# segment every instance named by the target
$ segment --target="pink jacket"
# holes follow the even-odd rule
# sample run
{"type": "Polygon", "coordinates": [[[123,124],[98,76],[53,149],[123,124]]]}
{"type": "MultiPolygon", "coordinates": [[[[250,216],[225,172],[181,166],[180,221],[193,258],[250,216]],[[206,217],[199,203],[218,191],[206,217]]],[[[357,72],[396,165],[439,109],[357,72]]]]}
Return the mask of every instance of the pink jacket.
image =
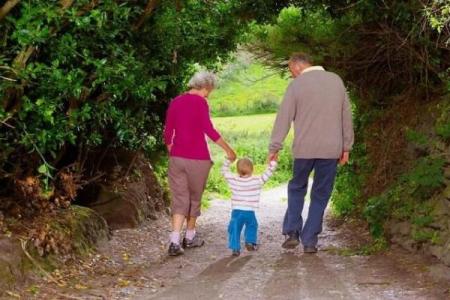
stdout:
{"type": "Polygon", "coordinates": [[[175,98],[170,103],[167,113],[164,134],[164,141],[166,145],[172,145],[170,156],[199,160],[211,160],[206,138],[207,135],[211,140],[216,141],[221,137],[212,124],[209,112],[209,107],[206,99],[200,96],[186,93],[175,98]]]}

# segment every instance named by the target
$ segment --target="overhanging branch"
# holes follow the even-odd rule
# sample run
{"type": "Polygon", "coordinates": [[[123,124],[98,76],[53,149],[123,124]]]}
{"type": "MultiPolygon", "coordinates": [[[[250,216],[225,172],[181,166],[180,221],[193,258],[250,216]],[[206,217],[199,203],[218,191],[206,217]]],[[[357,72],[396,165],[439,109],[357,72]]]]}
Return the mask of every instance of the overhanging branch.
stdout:
{"type": "Polygon", "coordinates": [[[0,9],[0,22],[17,4],[21,1],[19,0],[8,0],[0,9]]]}

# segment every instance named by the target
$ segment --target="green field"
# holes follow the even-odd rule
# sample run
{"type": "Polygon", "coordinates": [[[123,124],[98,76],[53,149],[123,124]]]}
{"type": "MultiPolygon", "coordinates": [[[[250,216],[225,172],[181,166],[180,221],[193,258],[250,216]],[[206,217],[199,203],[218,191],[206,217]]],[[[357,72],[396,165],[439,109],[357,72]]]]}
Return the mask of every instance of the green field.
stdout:
{"type": "Polygon", "coordinates": [[[249,63],[242,59],[238,59],[235,63],[229,65],[219,76],[220,80],[219,87],[211,95],[209,100],[211,111],[213,116],[230,116],[256,114],[274,112],[276,111],[288,84],[289,81],[278,72],[271,70],[259,63],[249,63]]]}
{"type": "MultiPolygon", "coordinates": [[[[271,131],[275,118],[275,114],[267,114],[229,117],[218,117],[213,119],[214,124],[223,137],[235,150],[239,157],[248,157],[252,159],[255,165],[255,173],[260,174],[265,170],[271,131]]],[[[210,143],[212,156],[215,163],[212,170],[208,181],[207,190],[210,195],[213,194],[225,197],[229,196],[229,190],[220,173],[220,169],[225,158],[224,152],[214,143],[210,143]]],[[[267,183],[266,187],[272,187],[285,182],[290,179],[292,160],[290,150],[290,146],[292,142],[292,134],[290,134],[286,140],[285,147],[280,153],[279,166],[271,180],[267,183]]]]}

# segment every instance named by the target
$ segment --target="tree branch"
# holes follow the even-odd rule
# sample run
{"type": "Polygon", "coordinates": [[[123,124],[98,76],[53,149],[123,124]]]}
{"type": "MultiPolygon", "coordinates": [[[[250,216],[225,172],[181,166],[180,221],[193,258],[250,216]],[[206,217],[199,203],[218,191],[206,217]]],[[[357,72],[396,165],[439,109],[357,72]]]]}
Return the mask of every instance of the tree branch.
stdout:
{"type": "Polygon", "coordinates": [[[149,0],[144,10],[144,11],[138,20],[133,27],[134,32],[135,31],[138,31],[144,23],[148,17],[149,17],[159,4],[160,0],[149,0]]]}
{"type": "Polygon", "coordinates": [[[12,118],[11,116],[7,117],[6,119],[2,120],[0,120],[0,123],[12,129],[15,129],[15,127],[7,123],[8,120],[12,118]]]}
{"type": "Polygon", "coordinates": [[[0,9],[0,20],[2,20],[20,1],[21,0],[8,0],[0,9]]]}
{"type": "Polygon", "coordinates": [[[74,0],[60,0],[60,4],[63,10],[65,10],[69,8],[73,5],[74,0]]]}

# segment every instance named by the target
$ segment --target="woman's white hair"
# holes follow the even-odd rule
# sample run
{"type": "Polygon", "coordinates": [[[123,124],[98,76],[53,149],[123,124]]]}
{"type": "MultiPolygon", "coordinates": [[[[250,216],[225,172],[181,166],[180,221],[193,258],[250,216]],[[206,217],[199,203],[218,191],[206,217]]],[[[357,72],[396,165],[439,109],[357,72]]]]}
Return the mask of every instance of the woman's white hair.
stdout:
{"type": "Polygon", "coordinates": [[[217,78],[215,74],[211,72],[207,71],[200,71],[196,73],[195,73],[188,83],[188,87],[190,88],[197,89],[202,89],[204,88],[213,90],[212,89],[216,88],[217,84],[217,78]]]}

